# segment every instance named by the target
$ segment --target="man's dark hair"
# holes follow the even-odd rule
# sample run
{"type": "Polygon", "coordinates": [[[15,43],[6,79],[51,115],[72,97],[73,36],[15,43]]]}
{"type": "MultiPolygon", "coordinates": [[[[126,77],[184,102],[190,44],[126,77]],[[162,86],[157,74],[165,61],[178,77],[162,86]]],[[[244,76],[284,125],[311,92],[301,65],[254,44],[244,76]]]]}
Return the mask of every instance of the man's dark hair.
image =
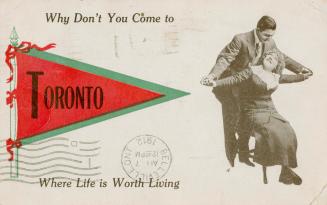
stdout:
{"type": "Polygon", "coordinates": [[[259,31],[263,31],[269,29],[276,30],[276,23],[274,19],[272,17],[268,16],[264,16],[262,17],[261,17],[257,24],[257,29],[258,27],[259,31]]]}

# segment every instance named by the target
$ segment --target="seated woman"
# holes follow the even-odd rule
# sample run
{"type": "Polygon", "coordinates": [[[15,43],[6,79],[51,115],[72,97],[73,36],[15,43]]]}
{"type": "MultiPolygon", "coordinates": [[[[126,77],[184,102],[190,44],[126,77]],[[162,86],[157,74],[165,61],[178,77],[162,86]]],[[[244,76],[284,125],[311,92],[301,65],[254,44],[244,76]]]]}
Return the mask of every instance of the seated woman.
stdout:
{"type": "Polygon", "coordinates": [[[253,135],[256,141],[254,155],[254,161],[264,166],[282,165],[279,181],[285,184],[301,184],[302,180],[291,168],[297,167],[297,160],[296,156],[297,144],[297,139],[294,131],[289,122],[278,113],[272,101],[271,95],[277,88],[279,83],[286,83],[299,82],[308,78],[309,74],[281,75],[284,64],[283,55],[276,50],[271,50],[264,54],[262,65],[256,66],[252,66],[231,76],[212,82],[211,86],[222,88],[225,86],[238,86],[239,90],[239,97],[241,113],[238,133],[240,137],[253,135]]]}

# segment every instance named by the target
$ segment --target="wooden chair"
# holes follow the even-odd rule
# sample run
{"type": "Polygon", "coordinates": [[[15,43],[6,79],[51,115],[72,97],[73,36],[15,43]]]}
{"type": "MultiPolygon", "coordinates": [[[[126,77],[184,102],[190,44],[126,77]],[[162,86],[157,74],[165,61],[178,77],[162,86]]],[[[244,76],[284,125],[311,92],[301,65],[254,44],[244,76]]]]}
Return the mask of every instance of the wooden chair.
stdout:
{"type": "MultiPolygon", "coordinates": [[[[263,180],[264,184],[268,184],[267,175],[267,167],[266,166],[262,166],[263,176],[263,180]]],[[[253,150],[252,148],[249,152],[249,158],[252,158],[253,159],[254,148],[253,150]]]]}

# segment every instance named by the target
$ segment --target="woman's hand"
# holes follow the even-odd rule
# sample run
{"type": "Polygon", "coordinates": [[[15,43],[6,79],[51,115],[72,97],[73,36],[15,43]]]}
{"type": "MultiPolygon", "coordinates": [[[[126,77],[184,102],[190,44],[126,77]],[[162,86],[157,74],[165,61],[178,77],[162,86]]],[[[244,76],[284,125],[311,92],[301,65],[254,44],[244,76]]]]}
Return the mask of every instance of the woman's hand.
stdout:
{"type": "Polygon", "coordinates": [[[201,79],[200,83],[203,85],[213,87],[215,83],[214,80],[215,76],[212,74],[205,76],[201,79]]]}

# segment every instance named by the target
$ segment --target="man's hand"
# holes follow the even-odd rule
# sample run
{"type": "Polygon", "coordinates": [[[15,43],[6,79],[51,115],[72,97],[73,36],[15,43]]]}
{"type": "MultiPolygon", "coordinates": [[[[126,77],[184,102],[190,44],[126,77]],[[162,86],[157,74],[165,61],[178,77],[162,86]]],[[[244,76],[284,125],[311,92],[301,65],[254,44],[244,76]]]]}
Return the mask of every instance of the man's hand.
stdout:
{"type": "Polygon", "coordinates": [[[305,80],[312,76],[314,74],[310,73],[307,73],[303,74],[302,72],[301,76],[302,75],[304,80],[305,80]]]}
{"type": "Polygon", "coordinates": [[[215,84],[214,81],[215,76],[213,74],[209,74],[211,75],[208,75],[202,78],[200,82],[201,84],[207,86],[211,86],[211,87],[215,84]]]}
{"type": "Polygon", "coordinates": [[[309,68],[303,67],[301,73],[299,74],[303,74],[309,77],[306,78],[304,79],[306,79],[311,76],[313,75],[312,69],[311,71],[309,68]]]}

